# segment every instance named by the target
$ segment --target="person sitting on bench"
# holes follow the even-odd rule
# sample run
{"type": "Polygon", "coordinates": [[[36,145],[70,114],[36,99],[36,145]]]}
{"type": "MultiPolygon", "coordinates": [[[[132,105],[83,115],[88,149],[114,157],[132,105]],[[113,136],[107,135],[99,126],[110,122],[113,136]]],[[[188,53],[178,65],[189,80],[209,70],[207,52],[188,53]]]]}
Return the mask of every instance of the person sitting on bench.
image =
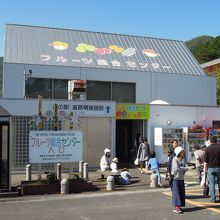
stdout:
{"type": "Polygon", "coordinates": [[[110,163],[111,172],[114,173],[118,173],[119,172],[118,169],[117,165],[118,163],[118,158],[115,157],[112,161],[111,165],[110,163]]]}
{"type": "Polygon", "coordinates": [[[100,161],[100,167],[101,171],[111,170],[110,169],[110,162],[111,150],[107,148],[104,150],[104,155],[102,157],[100,161]]]}

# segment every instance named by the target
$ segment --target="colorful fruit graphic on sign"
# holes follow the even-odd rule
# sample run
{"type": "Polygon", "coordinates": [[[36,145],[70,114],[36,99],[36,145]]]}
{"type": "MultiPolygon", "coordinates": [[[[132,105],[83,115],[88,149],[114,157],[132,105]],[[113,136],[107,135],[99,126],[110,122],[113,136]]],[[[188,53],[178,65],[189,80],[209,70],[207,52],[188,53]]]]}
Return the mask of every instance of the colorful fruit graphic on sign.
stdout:
{"type": "Polygon", "coordinates": [[[119,47],[116,45],[111,45],[108,47],[114,51],[114,52],[118,53],[122,53],[124,50],[124,48],[120,47],[119,47]]]}
{"type": "Polygon", "coordinates": [[[112,52],[112,50],[108,48],[96,48],[95,53],[101,55],[107,54],[111,54],[112,52]]]}
{"type": "Polygon", "coordinates": [[[151,49],[144,49],[143,51],[143,55],[144,54],[149,57],[156,57],[161,55],[155,51],[151,49]]]}
{"type": "Polygon", "coordinates": [[[49,44],[51,47],[52,45],[54,49],[59,50],[65,50],[70,46],[66,43],[61,41],[54,41],[54,42],[49,44]]]}
{"type": "Polygon", "coordinates": [[[79,46],[76,47],[76,51],[82,53],[89,51],[90,52],[94,52],[96,49],[97,48],[92,45],[81,43],[77,45],[79,46]]]}
{"type": "Polygon", "coordinates": [[[128,57],[132,56],[136,53],[136,49],[134,48],[129,48],[124,51],[122,53],[123,56],[128,56],[128,57]]]}

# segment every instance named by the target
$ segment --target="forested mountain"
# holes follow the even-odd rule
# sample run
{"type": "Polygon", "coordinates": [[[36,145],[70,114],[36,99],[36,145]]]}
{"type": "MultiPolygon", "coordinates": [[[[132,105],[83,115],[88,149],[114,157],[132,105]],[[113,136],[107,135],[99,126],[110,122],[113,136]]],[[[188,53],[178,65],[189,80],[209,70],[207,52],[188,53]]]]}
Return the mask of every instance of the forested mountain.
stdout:
{"type": "MultiPolygon", "coordinates": [[[[207,62],[220,58],[220,36],[216,37],[204,36],[200,36],[186,42],[186,44],[193,54],[197,60],[200,64],[203,63],[207,62]]],[[[220,68],[218,68],[212,73],[207,73],[212,75],[214,74],[216,76],[217,96],[217,105],[220,105],[220,68]]]]}
{"type": "Polygon", "coordinates": [[[191,51],[200,64],[203,63],[219,58],[220,58],[220,36],[215,37],[207,36],[203,35],[205,36],[200,36],[193,39],[185,42],[188,47],[191,51]]]}

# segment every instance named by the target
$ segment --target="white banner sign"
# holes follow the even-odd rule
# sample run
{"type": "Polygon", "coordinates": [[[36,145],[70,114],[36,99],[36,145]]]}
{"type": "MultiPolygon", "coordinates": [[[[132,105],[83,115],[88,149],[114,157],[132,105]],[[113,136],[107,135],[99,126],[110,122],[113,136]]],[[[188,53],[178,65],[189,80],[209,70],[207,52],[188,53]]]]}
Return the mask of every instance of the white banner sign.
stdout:
{"type": "Polygon", "coordinates": [[[87,116],[101,116],[110,117],[115,116],[115,103],[97,102],[88,102],[90,101],[82,102],[78,101],[72,102],[60,102],[56,101],[51,103],[57,104],[58,108],[58,111],[68,115],[70,113],[76,114],[82,116],[80,115],[87,116]]]}
{"type": "Polygon", "coordinates": [[[31,131],[29,134],[29,163],[47,163],[68,162],[79,162],[82,158],[82,131],[31,131]]]}

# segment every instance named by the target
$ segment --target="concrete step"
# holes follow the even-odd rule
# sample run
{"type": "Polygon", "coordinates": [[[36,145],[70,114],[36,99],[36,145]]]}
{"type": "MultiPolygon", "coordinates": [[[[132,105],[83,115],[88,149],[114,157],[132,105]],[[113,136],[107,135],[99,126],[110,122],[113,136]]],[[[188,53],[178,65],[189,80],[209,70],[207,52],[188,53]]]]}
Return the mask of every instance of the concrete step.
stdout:
{"type": "Polygon", "coordinates": [[[0,194],[0,198],[13,197],[18,197],[19,196],[18,192],[1,192],[0,194]]]}

